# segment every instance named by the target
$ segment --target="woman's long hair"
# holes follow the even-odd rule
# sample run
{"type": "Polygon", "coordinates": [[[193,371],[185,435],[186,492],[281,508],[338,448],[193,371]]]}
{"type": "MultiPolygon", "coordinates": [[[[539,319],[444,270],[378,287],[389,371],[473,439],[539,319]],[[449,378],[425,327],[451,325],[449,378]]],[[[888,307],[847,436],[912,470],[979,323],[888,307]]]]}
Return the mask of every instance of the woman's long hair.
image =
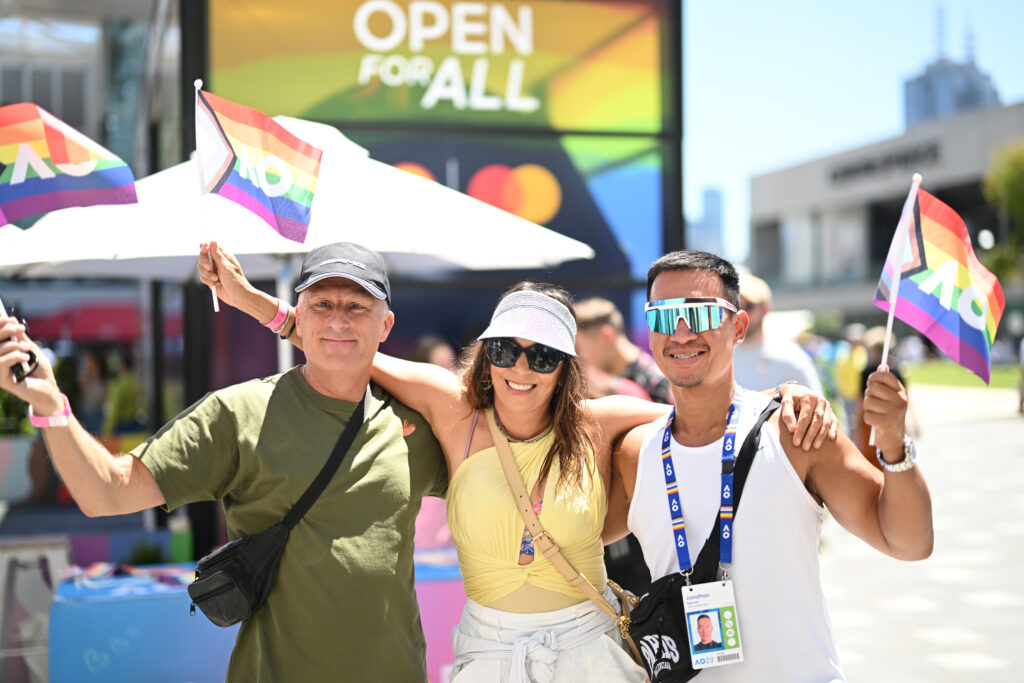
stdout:
{"type": "MultiPolygon", "coordinates": [[[[546,477],[555,458],[559,461],[560,476],[555,489],[563,492],[569,488],[584,490],[594,473],[590,464],[593,445],[586,428],[593,418],[583,406],[587,393],[584,373],[578,357],[566,355],[559,369],[560,379],[551,400],[550,410],[553,417],[554,442],[542,465],[540,479],[546,477]]],[[[494,404],[493,382],[489,382],[491,366],[484,349],[484,342],[468,347],[461,362],[467,368],[462,377],[466,397],[472,408],[480,410],[491,409],[494,404]]],[[[504,293],[501,299],[517,291],[534,291],[548,296],[565,305],[575,317],[575,313],[570,294],[560,287],[548,283],[520,282],[504,293]]]]}

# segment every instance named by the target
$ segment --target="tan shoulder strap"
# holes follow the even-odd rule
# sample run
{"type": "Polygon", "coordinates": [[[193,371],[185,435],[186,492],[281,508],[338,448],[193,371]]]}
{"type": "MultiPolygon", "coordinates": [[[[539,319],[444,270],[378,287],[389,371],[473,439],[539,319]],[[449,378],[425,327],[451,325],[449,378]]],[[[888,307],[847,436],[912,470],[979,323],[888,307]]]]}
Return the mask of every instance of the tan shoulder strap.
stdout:
{"type": "Polygon", "coordinates": [[[558,547],[543,528],[537,515],[533,508],[531,500],[507,440],[498,429],[494,419],[493,411],[486,411],[489,428],[505,475],[508,482],[517,508],[534,540],[535,546],[540,549],[567,581],[581,591],[604,612],[614,619],[620,618],[617,611],[594,587],[585,576],[578,572],[564,556],[558,547]]]}

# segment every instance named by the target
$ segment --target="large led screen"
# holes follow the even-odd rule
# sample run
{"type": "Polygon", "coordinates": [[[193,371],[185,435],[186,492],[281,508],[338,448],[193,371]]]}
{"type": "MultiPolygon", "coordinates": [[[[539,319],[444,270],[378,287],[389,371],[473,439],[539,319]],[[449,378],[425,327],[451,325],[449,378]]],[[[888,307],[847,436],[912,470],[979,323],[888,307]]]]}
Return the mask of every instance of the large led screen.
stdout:
{"type": "Polygon", "coordinates": [[[670,0],[606,2],[535,0],[528,2],[464,2],[448,0],[307,0],[293,5],[274,0],[209,0],[210,88],[219,95],[269,112],[338,123],[383,124],[464,124],[563,131],[653,134],[678,130],[677,115],[670,112],[676,59],[667,28],[670,0]]]}

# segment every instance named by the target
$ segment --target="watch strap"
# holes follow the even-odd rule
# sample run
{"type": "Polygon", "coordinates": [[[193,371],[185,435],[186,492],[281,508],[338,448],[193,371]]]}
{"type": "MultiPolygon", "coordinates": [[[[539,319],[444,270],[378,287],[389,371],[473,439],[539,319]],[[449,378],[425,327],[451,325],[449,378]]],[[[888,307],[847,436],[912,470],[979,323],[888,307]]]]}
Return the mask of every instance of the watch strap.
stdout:
{"type": "Polygon", "coordinates": [[[904,455],[903,459],[895,463],[890,463],[884,460],[881,449],[876,449],[876,457],[881,466],[886,472],[895,473],[903,472],[911,469],[915,466],[916,460],[916,450],[913,442],[909,436],[905,435],[903,443],[903,451],[904,455]]]}

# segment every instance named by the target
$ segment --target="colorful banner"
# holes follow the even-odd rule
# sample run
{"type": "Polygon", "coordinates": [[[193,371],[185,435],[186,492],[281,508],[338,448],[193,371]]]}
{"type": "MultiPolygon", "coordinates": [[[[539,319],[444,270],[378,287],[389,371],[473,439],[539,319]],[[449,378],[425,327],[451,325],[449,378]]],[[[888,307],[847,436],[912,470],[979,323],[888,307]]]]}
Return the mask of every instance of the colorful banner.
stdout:
{"type": "Polygon", "coordinates": [[[71,207],[101,204],[137,203],[133,172],[120,158],[35,104],[20,103],[0,107],[0,226],[45,212],[71,207]]]}
{"type": "Polygon", "coordinates": [[[1005,305],[1004,295],[999,282],[976,258],[967,228],[960,216],[947,205],[919,188],[905,207],[875,295],[875,305],[888,313],[890,294],[896,272],[900,273],[895,311],[896,316],[923,334],[951,358],[988,382],[990,378],[990,352],[1005,305]]]}
{"type": "Polygon", "coordinates": [[[207,92],[196,90],[196,142],[203,192],[219,195],[235,202],[255,213],[283,236],[297,242],[304,242],[309,224],[311,206],[316,187],[322,151],[296,137],[264,113],[235,103],[207,92]]]}
{"type": "Polygon", "coordinates": [[[300,12],[276,0],[209,0],[210,81],[219,94],[269,112],[337,123],[451,123],[559,131],[657,134],[678,129],[679,119],[669,113],[678,84],[668,77],[681,57],[668,47],[670,0],[632,0],[616,2],[557,0],[494,2],[371,0],[338,3],[334,0],[307,0],[300,12]]]}

